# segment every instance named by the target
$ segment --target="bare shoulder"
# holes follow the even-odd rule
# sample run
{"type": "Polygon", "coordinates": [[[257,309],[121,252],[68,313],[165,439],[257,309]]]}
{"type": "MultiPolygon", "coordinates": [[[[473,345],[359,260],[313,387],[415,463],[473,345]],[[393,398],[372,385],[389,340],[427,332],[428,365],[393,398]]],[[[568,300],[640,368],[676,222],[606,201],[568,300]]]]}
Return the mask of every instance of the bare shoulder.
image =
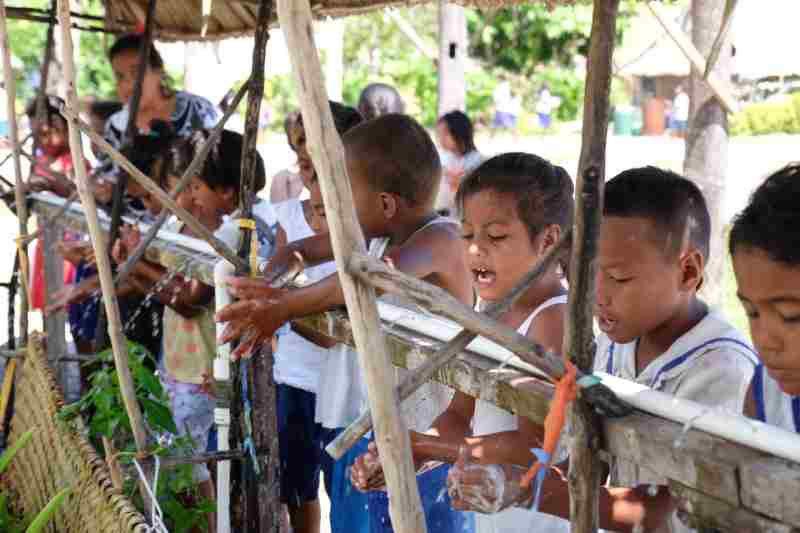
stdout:
{"type": "Polygon", "coordinates": [[[543,310],[538,314],[529,328],[526,336],[532,340],[542,345],[550,351],[559,354],[561,353],[562,349],[565,321],[567,306],[564,304],[553,305],[543,310]]]}
{"type": "Polygon", "coordinates": [[[414,234],[411,238],[409,238],[406,244],[413,246],[461,246],[461,230],[458,222],[448,220],[428,225],[414,234]]]}

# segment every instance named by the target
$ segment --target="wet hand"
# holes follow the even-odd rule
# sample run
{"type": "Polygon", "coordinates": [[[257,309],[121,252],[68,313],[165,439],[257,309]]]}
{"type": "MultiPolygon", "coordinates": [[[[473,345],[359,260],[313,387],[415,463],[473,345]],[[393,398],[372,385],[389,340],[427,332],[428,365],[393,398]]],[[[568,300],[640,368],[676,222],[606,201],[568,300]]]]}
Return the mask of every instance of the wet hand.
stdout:
{"type": "Polygon", "coordinates": [[[484,465],[472,463],[467,448],[461,447],[458,460],[448,473],[447,483],[448,493],[451,499],[451,504],[454,509],[479,512],[485,514],[493,514],[509,507],[524,499],[526,493],[520,486],[520,480],[524,474],[524,470],[510,465],[484,465]]]}
{"type": "Polygon", "coordinates": [[[350,476],[351,484],[358,490],[363,492],[379,490],[385,490],[385,480],[383,471],[378,452],[377,446],[375,442],[370,442],[367,452],[358,457],[350,470],[350,476]]]}
{"type": "Polygon", "coordinates": [[[276,249],[274,254],[267,263],[263,265],[259,272],[262,278],[269,284],[281,286],[285,285],[284,278],[290,281],[300,272],[305,268],[304,260],[300,253],[291,250],[287,247],[283,246],[276,249]]]}
{"type": "MultiPolygon", "coordinates": [[[[289,320],[284,299],[285,291],[267,288],[271,291],[268,296],[246,297],[225,307],[216,314],[215,321],[227,324],[217,343],[239,342],[238,346],[231,354],[232,359],[252,356],[264,342],[268,341],[281,326],[289,320]]],[[[228,283],[241,285],[232,290],[232,294],[244,294],[249,296],[263,291],[264,287],[249,287],[247,283],[240,284],[239,281],[264,281],[239,278],[235,278],[228,283]]]]}
{"type": "Polygon", "coordinates": [[[94,292],[94,288],[85,284],[79,283],[65,286],[53,294],[51,303],[47,305],[44,311],[45,315],[58,312],[65,309],[70,305],[80,303],[92,296],[94,292]]]}
{"type": "Polygon", "coordinates": [[[91,243],[84,241],[59,241],[56,245],[56,252],[62,256],[66,260],[74,265],[78,265],[81,261],[86,261],[94,257],[93,249],[91,243]]]}

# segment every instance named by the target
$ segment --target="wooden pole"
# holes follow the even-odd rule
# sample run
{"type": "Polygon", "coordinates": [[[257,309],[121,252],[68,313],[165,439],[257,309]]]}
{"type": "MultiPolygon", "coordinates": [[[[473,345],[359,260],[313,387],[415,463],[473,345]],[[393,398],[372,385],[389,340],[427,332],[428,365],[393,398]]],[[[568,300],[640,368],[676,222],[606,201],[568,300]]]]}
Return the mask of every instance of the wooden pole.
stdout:
{"type": "MultiPolygon", "coordinates": [[[[612,75],[612,60],[619,0],[595,0],[594,5],[584,100],[584,113],[581,152],[577,179],[573,250],[570,265],[570,290],[568,302],[569,319],[565,327],[563,353],[568,355],[582,372],[593,372],[594,357],[593,314],[597,244],[602,214],[605,171],[605,157],[610,103],[609,98],[612,75]]],[[[602,465],[597,455],[601,434],[598,416],[584,400],[573,401],[570,411],[571,430],[569,486],[572,529],[574,533],[596,532],[598,520],[598,501],[601,482],[602,465]]]]}
{"type": "MultiPolygon", "coordinates": [[[[16,212],[19,223],[19,249],[20,269],[25,290],[20,291],[20,303],[19,334],[23,344],[27,344],[28,326],[28,292],[29,288],[26,284],[30,278],[28,274],[28,260],[26,240],[28,229],[28,215],[26,201],[26,187],[23,181],[20,157],[20,149],[15,100],[15,77],[11,63],[11,57],[4,0],[0,0],[0,42],[2,43],[3,65],[6,92],[9,129],[9,138],[11,142],[14,165],[15,179],[15,196],[16,212]]],[[[9,340],[13,339],[13,335],[9,340]]]]}
{"type": "MultiPolygon", "coordinates": [[[[406,399],[425,383],[432,379],[439,369],[450,362],[470,344],[478,335],[468,329],[464,329],[423,364],[411,371],[397,387],[397,392],[401,402],[406,399]]],[[[496,319],[506,312],[513,304],[542,274],[548,270],[561,255],[565,246],[571,241],[571,229],[562,236],[560,240],[546,256],[542,258],[511,292],[504,300],[490,305],[484,312],[486,316],[496,319]]],[[[333,441],[326,448],[326,452],[335,459],[339,459],[363,436],[372,428],[372,419],[369,410],[365,411],[333,441]]]]}
{"type": "MultiPolygon", "coordinates": [[[[108,319],[109,334],[123,402],[129,418],[137,450],[141,452],[146,450],[147,444],[144,421],[138,403],[128,362],[127,346],[122,331],[122,327],[109,258],[98,219],[95,200],[90,188],[83,157],[80,132],[75,115],[68,115],[69,138],[76,178],[77,190],[83,204],[94,250],[104,303],[108,319]]],[[[75,70],[70,23],[69,0],[58,0],[58,16],[62,34],[62,62],[68,89],[66,99],[67,105],[74,109],[78,108],[78,100],[75,82],[75,70]]],[[[142,497],[147,502],[147,492],[142,490],[142,497]]]]}
{"type": "Polygon", "coordinates": [[[466,88],[465,69],[468,45],[465,8],[456,4],[443,0],[439,0],[439,45],[438,68],[438,116],[454,110],[466,110],[466,88]]]}
{"type": "MultiPolygon", "coordinates": [[[[238,449],[247,437],[253,439],[254,447],[262,452],[254,465],[250,458],[240,462],[240,476],[232,475],[231,494],[232,507],[243,509],[244,530],[258,532],[279,531],[281,521],[280,482],[280,460],[278,451],[276,398],[273,374],[274,354],[267,343],[256,361],[249,363],[250,371],[241,373],[241,366],[247,364],[240,361],[231,361],[231,369],[233,397],[229,400],[231,419],[231,445],[238,449]],[[243,380],[251,379],[248,388],[251,406],[250,414],[243,408],[243,380]],[[245,434],[248,427],[252,429],[252,435],[245,434]],[[260,474],[256,475],[256,466],[260,474]],[[252,420],[245,420],[248,415],[252,420]]],[[[241,218],[251,219],[255,195],[254,186],[257,167],[257,145],[261,104],[264,94],[264,78],[266,49],[269,38],[269,25],[272,14],[272,0],[260,0],[254,42],[242,151],[241,184],[239,197],[241,218]]],[[[256,251],[251,249],[254,228],[242,227],[237,253],[245,265],[237,267],[237,275],[253,274],[247,258],[256,251]]],[[[238,516],[233,512],[234,524],[238,516]]]]}
{"type": "Polygon", "coordinates": [[[308,0],[278,0],[278,17],[286,38],[313,163],[318,172],[335,256],[346,303],[352,322],[360,363],[367,386],[369,405],[376,421],[375,432],[378,449],[381,456],[389,494],[389,510],[394,531],[401,533],[427,533],[427,528],[417,487],[408,431],[400,415],[399,400],[394,385],[394,373],[379,319],[374,290],[356,280],[347,270],[347,260],[352,253],[366,253],[366,244],[355,212],[342,143],[335,129],[322,76],[320,61],[314,44],[311,9],[308,0]]]}
{"type": "Polygon", "coordinates": [[[205,241],[214,249],[216,253],[238,267],[242,267],[244,263],[227,245],[214,236],[212,232],[202,225],[191,213],[177,205],[176,201],[148,177],[135,167],[130,161],[98,134],[78,116],[75,108],[69,105],[61,112],[81,132],[87,135],[96,146],[106,153],[145,189],[151,194],[156,197],[163,207],[171,211],[193,232],[196,237],[205,241]]]}
{"type": "MultiPolygon", "coordinates": [[[[220,120],[215,126],[201,148],[192,160],[176,186],[169,196],[172,200],[176,200],[178,196],[200,169],[211,150],[217,142],[226,123],[235,111],[245,94],[249,83],[249,79],[239,89],[231,104],[220,120]]],[[[115,280],[116,285],[121,284],[133,270],[133,266],[140,260],[146,250],[170,215],[170,211],[165,208],[142,238],[140,243],[125,262],[118,270],[115,280]]]]}
{"type": "MultiPolygon", "coordinates": [[[[52,0],[49,15],[49,22],[46,36],[45,53],[40,72],[40,83],[39,90],[37,94],[36,107],[35,111],[37,120],[41,122],[46,119],[46,114],[45,97],[46,97],[50,66],[52,58],[54,46],[55,7],[56,1],[52,0]]],[[[33,153],[36,153],[36,149],[34,149],[33,153]]]]}

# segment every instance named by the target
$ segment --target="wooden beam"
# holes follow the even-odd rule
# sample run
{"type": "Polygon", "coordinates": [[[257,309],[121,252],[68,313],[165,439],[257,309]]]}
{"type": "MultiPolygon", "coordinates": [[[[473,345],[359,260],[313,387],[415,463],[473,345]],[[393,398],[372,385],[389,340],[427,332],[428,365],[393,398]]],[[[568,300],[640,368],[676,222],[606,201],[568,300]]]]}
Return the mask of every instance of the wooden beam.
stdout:
{"type": "Polygon", "coordinates": [[[738,0],[726,0],[725,10],[722,23],[718,34],[715,40],[706,62],[706,67],[702,79],[707,80],[714,69],[720,53],[732,25],[733,17],[738,0]]]}
{"type": "Polygon", "coordinates": [[[348,272],[362,281],[374,287],[406,298],[434,313],[441,315],[457,322],[462,326],[497,343],[523,358],[553,379],[559,379],[564,373],[563,361],[540,345],[500,322],[461,303],[444,290],[412,277],[390,267],[385,263],[362,253],[355,252],[350,255],[347,268],[348,272]]]}
{"type": "MultiPolygon", "coordinates": [[[[593,330],[593,315],[597,245],[602,214],[605,173],[605,158],[609,111],[609,98],[612,75],[612,62],[619,0],[595,0],[585,88],[581,152],[576,187],[575,220],[573,230],[574,240],[569,272],[570,288],[568,307],[568,319],[564,333],[563,353],[573,361],[580,371],[593,373],[595,344],[593,330]]],[[[597,531],[599,494],[603,469],[596,454],[602,440],[598,416],[582,398],[572,403],[570,411],[570,469],[568,474],[572,530],[576,533],[587,533],[597,531]]]]}
{"type": "Polygon", "coordinates": [[[26,201],[26,186],[23,180],[20,158],[20,147],[15,100],[16,96],[15,83],[15,75],[12,67],[5,4],[5,0],[0,0],[0,45],[2,46],[3,64],[9,131],[14,164],[15,182],[14,192],[15,196],[16,213],[19,224],[19,239],[20,271],[22,275],[24,290],[20,291],[20,302],[19,333],[23,344],[27,342],[28,326],[28,281],[30,277],[28,271],[29,261],[27,251],[26,237],[28,232],[28,217],[26,201]]]}
{"type": "Polygon", "coordinates": [[[67,119],[74,122],[76,126],[82,133],[86,134],[95,145],[107,154],[144,188],[148,192],[157,198],[164,208],[168,209],[187,225],[194,235],[208,243],[219,255],[238,267],[244,267],[243,261],[224,243],[216,237],[189,212],[181,207],[159,186],[135,167],[127,158],[114,148],[101,136],[95,132],[89,125],[79,118],[75,109],[69,105],[61,112],[67,119]]]}
{"type": "Polygon", "coordinates": [[[369,404],[376,421],[375,434],[389,493],[389,507],[393,530],[399,533],[425,533],[427,529],[418,492],[408,430],[400,416],[399,399],[395,391],[394,374],[380,325],[374,290],[358,282],[347,270],[347,258],[353,253],[366,253],[366,247],[353,204],[343,146],[334,125],[323,80],[321,65],[313,40],[312,14],[309,0],[278,0],[278,17],[286,38],[313,163],[318,172],[331,238],[348,311],[352,317],[360,364],[367,387],[369,404]]]}
{"type": "MultiPolygon", "coordinates": [[[[141,453],[147,449],[147,438],[142,414],[138,403],[128,362],[127,345],[123,334],[118,304],[113,283],[111,266],[105,240],[102,235],[97,216],[97,207],[90,187],[83,156],[80,132],[75,116],[67,117],[70,146],[75,171],[77,190],[85,210],[90,234],[96,260],[108,322],[109,333],[123,404],[128,415],[137,450],[141,453]]],[[[73,109],[78,109],[79,103],[76,90],[75,69],[70,22],[69,0],[58,0],[58,16],[62,34],[62,62],[67,88],[66,103],[73,109]]],[[[147,494],[140,484],[143,501],[149,501],[147,494]]]]}
{"type": "MultiPolygon", "coordinates": [[[[706,70],[706,62],[687,36],[669,18],[663,11],[660,2],[650,1],[646,3],[651,12],[662,26],[669,36],[689,61],[692,67],[699,75],[703,76],[706,70]]],[[[704,80],[728,113],[734,113],[738,111],[739,106],[733,90],[728,82],[719,78],[713,72],[704,80]]]]}
{"type": "MultiPolygon", "coordinates": [[[[432,379],[439,370],[451,361],[471,343],[478,335],[465,328],[454,338],[429,359],[409,373],[397,387],[397,392],[401,402],[408,398],[421,386],[432,379]]],[[[501,302],[492,304],[483,312],[489,317],[497,319],[510,308],[513,304],[541,275],[547,271],[562,254],[564,247],[571,241],[571,229],[563,235],[558,243],[543,257],[508,295],[501,302]]],[[[363,436],[372,428],[372,419],[368,410],[363,413],[333,441],[326,448],[326,452],[335,459],[339,459],[363,436]]]]}

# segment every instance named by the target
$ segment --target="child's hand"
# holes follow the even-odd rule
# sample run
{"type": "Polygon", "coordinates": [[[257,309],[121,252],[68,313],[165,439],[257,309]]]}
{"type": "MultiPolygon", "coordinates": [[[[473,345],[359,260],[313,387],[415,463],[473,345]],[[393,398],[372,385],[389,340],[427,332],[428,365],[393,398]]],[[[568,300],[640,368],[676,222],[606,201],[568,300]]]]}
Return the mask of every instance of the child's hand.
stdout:
{"type": "Polygon", "coordinates": [[[459,459],[448,472],[447,485],[452,507],[458,510],[465,510],[479,512],[485,514],[493,514],[507,508],[524,499],[527,493],[520,487],[520,481],[526,470],[510,465],[483,465],[471,463],[466,447],[461,447],[459,454],[459,459]]]}
{"type": "Polygon", "coordinates": [[[140,241],[140,233],[138,229],[126,224],[120,228],[120,236],[114,244],[112,248],[112,259],[118,264],[122,264],[127,260],[129,255],[138,245],[140,241]]]}
{"type": "Polygon", "coordinates": [[[358,490],[363,492],[379,490],[385,490],[385,481],[376,443],[374,441],[369,443],[367,453],[363,454],[357,458],[350,471],[351,484],[358,490]]]}
{"type": "Polygon", "coordinates": [[[95,291],[93,286],[83,283],[70,284],[55,292],[52,297],[52,302],[44,310],[45,315],[58,312],[65,309],[70,305],[80,303],[92,296],[95,291]]]}
{"type": "Polygon", "coordinates": [[[285,304],[288,291],[271,288],[266,280],[258,278],[229,278],[227,281],[230,293],[240,300],[227,306],[218,312],[215,318],[217,322],[228,323],[218,341],[221,344],[238,341],[239,345],[231,354],[231,358],[249,357],[285,323],[289,320],[285,304]]]}
{"type": "Polygon", "coordinates": [[[56,251],[66,260],[76,266],[81,262],[93,259],[93,249],[91,243],[84,241],[59,241],[56,245],[56,251]]]}
{"type": "Polygon", "coordinates": [[[298,252],[290,250],[288,247],[283,246],[277,248],[274,254],[259,272],[268,285],[273,283],[285,274],[289,275],[301,272],[305,267],[303,258],[298,252]]]}

